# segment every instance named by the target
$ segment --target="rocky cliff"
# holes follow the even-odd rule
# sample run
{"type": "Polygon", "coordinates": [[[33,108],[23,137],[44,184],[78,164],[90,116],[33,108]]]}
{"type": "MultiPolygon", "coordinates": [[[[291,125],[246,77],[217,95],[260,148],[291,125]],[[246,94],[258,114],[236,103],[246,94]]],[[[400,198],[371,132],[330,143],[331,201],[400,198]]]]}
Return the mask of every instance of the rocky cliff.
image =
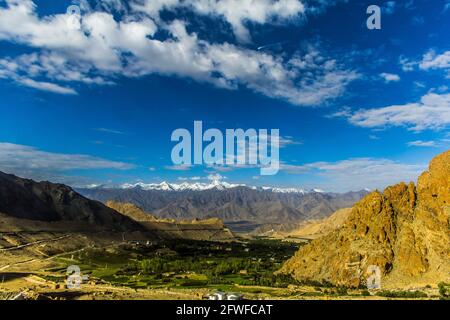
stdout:
{"type": "Polygon", "coordinates": [[[450,273],[450,234],[449,230],[450,210],[450,150],[432,159],[427,171],[420,176],[416,186],[412,182],[408,184],[402,183],[386,188],[383,193],[377,191],[368,195],[354,206],[349,217],[342,227],[320,238],[301,248],[294,257],[285,263],[279,273],[290,274],[298,280],[307,280],[326,281],[334,284],[355,287],[366,284],[368,266],[376,266],[381,270],[382,287],[406,288],[421,285],[435,285],[441,281],[448,281],[450,273]]]}

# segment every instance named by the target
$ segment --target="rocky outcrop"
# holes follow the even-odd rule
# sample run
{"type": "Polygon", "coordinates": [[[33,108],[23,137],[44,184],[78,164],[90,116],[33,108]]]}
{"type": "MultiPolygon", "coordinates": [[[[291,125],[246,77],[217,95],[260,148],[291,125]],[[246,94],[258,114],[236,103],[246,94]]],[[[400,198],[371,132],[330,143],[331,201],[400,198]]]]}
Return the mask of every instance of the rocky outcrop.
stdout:
{"type": "Polygon", "coordinates": [[[235,240],[233,233],[227,228],[226,228],[221,220],[215,218],[202,220],[197,219],[191,220],[158,219],[135,205],[130,203],[123,203],[112,201],[108,201],[106,205],[140,224],[145,230],[150,231],[161,238],[168,239],[179,238],[192,240],[225,241],[235,240]]]}
{"type": "Polygon", "coordinates": [[[351,208],[344,208],[337,211],[327,218],[318,220],[311,220],[303,222],[296,228],[287,232],[276,232],[270,236],[272,237],[286,239],[292,238],[297,239],[297,238],[304,239],[315,239],[323,236],[341,227],[346,221],[349,217],[352,210],[351,208]]]}
{"type": "Polygon", "coordinates": [[[419,177],[417,185],[401,183],[387,188],[382,192],[372,192],[354,206],[349,217],[342,227],[320,238],[301,248],[294,257],[287,261],[279,272],[289,274],[300,280],[328,281],[334,284],[355,287],[365,284],[368,275],[367,271],[370,265],[380,268],[384,287],[399,287],[403,288],[420,285],[435,285],[441,281],[448,281],[450,273],[450,234],[449,230],[450,212],[450,150],[432,159],[428,170],[419,177]]]}
{"type": "Polygon", "coordinates": [[[155,217],[148,213],[142,210],[142,209],[135,205],[130,203],[123,203],[112,201],[107,201],[106,206],[138,222],[154,222],[158,220],[155,217]]]}

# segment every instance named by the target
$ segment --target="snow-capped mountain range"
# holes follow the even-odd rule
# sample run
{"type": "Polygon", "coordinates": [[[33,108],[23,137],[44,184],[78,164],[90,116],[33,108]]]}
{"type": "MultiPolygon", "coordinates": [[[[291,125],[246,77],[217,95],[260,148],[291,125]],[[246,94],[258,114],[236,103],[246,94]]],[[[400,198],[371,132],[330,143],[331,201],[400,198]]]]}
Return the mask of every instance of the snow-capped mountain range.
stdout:
{"type": "Polygon", "coordinates": [[[130,189],[139,188],[143,190],[177,191],[192,191],[219,190],[223,190],[235,188],[240,187],[246,187],[255,190],[268,191],[276,193],[296,193],[300,194],[313,193],[324,193],[324,191],[319,189],[305,190],[306,189],[291,188],[265,187],[250,186],[243,184],[234,184],[219,180],[214,180],[208,183],[203,183],[199,182],[193,183],[184,182],[180,184],[173,183],[169,183],[165,181],[160,183],[152,183],[148,184],[140,182],[132,184],[128,183],[120,185],[119,188],[122,189],[130,189]]]}
{"type": "Polygon", "coordinates": [[[129,183],[121,185],[104,185],[93,188],[80,188],[76,190],[85,197],[105,203],[110,200],[126,203],[132,203],[158,217],[176,219],[189,219],[198,218],[203,219],[215,217],[229,223],[244,222],[244,228],[254,229],[258,225],[267,223],[274,224],[297,222],[302,220],[323,218],[342,208],[350,207],[366,195],[367,191],[340,193],[324,192],[318,189],[308,190],[303,189],[255,186],[225,182],[224,180],[210,179],[210,181],[182,181],[178,183],[163,182],[159,183],[129,183]]]}

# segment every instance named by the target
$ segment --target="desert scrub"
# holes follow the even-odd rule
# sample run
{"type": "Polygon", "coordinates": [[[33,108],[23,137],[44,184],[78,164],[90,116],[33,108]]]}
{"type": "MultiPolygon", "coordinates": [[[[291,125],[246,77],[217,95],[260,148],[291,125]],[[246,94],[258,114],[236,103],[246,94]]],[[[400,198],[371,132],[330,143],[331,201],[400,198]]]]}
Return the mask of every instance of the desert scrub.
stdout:
{"type": "Polygon", "coordinates": [[[364,290],[362,291],[361,292],[361,296],[366,296],[364,297],[371,296],[371,294],[368,290],[364,290]]]}
{"type": "Polygon", "coordinates": [[[421,291],[390,291],[384,290],[377,293],[378,296],[390,298],[427,298],[428,296],[427,294],[421,291]]]}
{"type": "Polygon", "coordinates": [[[439,292],[440,301],[441,300],[450,300],[450,284],[442,282],[438,284],[439,292]]]}
{"type": "Polygon", "coordinates": [[[348,294],[348,288],[344,286],[339,286],[335,288],[334,294],[338,296],[347,296],[348,294]]]}

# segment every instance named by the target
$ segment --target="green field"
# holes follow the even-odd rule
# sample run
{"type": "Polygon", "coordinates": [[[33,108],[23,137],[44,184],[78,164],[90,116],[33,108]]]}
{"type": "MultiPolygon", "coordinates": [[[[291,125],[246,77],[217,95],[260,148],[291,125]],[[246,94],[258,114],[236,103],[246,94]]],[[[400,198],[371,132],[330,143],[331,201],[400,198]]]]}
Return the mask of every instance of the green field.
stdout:
{"type": "MultiPolygon", "coordinates": [[[[83,274],[111,285],[135,288],[169,287],[192,288],[208,288],[226,290],[236,285],[249,286],[259,286],[285,288],[290,284],[297,283],[291,277],[283,276],[274,276],[273,272],[279,269],[282,263],[292,256],[298,249],[298,244],[284,242],[272,240],[254,240],[246,242],[222,243],[199,241],[177,241],[160,243],[120,245],[112,248],[94,249],[88,249],[75,255],[60,257],[59,261],[63,265],[78,265],[83,274]]],[[[62,267],[60,270],[50,270],[65,272],[62,267]]]]}

